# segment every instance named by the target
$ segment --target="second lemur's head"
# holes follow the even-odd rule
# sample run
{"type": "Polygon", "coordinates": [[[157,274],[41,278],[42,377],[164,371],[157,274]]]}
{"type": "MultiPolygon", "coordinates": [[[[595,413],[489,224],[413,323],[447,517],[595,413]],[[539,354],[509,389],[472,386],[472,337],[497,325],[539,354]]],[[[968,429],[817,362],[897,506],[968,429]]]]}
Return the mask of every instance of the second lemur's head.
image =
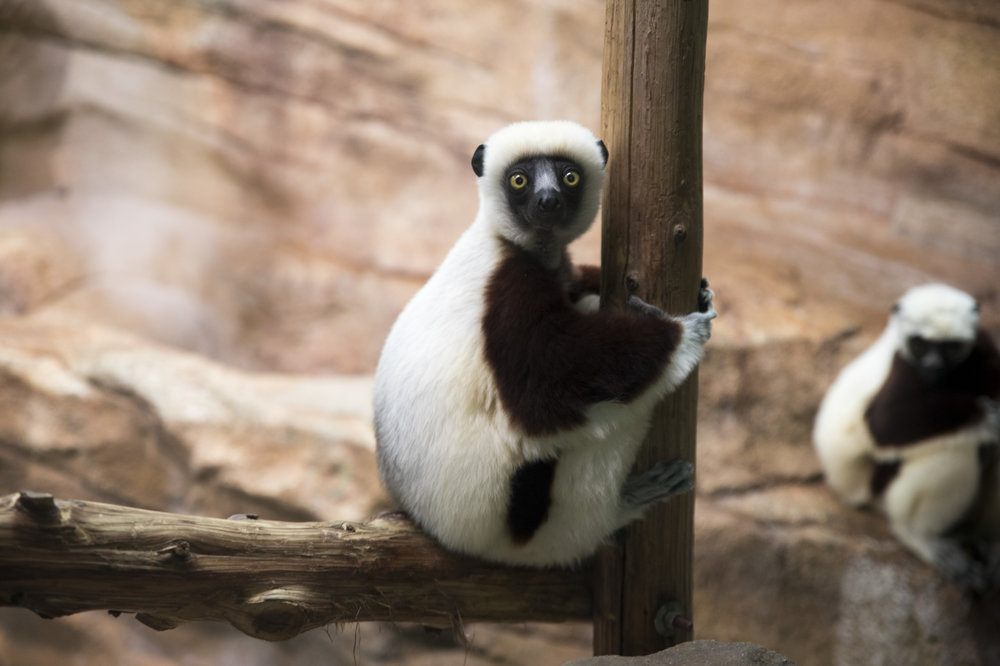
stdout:
{"type": "Polygon", "coordinates": [[[597,212],[605,178],[604,168],[608,155],[606,146],[585,128],[570,121],[536,121],[511,124],[495,133],[476,149],[472,159],[472,167],[479,179],[480,221],[488,224],[501,237],[534,254],[545,264],[559,260],[566,245],[584,233],[591,225],[597,212]]]}
{"type": "Polygon", "coordinates": [[[966,359],[975,344],[979,322],[979,310],[977,301],[969,294],[944,284],[929,284],[909,289],[893,307],[891,320],[895,325],[898,335],[897,348],[900,355],[915,368],[925,380],[933,382],[947,375],[948,371],[966,359]]]}

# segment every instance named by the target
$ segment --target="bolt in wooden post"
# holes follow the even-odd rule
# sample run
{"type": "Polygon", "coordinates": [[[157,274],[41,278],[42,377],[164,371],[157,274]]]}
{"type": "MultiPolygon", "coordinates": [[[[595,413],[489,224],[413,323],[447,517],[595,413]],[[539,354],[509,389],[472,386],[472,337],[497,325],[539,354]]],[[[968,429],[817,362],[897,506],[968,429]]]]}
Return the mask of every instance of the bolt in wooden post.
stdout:
{"type": "MultiPolygon", "coordinates": [[[[609,0],[607,4],[602,101],[602,136],[610,151],[608,190],[603,202],[601,307],[621,308],[629,291],[675,315],[695,311],[702,269],[702,111],[708,0],[609,0]]],[[[594,654],[646,655],[691,638],[691,627],[681,621],[669,639],[657,632],[654,621],[661,606],[677,603],[687,617],[692,618],[693,493],[657,506],[626,530],[621,545],[606,548],[599,554],[595,576],[594,654]]],[[[695,374],[655,412],[651,430],[635,466],[640,471],[660,460],[695,459],[697,379],[695,374]]]]}

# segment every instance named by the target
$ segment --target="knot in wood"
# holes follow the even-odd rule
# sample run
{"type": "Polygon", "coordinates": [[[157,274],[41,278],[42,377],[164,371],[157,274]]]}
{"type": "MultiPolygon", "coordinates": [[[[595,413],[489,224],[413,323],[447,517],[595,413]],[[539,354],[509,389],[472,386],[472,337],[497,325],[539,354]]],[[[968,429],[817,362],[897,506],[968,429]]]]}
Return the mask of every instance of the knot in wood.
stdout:
{"type": "Polygon", "coordinates": [[[181,563],[188,562],[192,557],[191,547],[189,542],[185,540],[178,540],[157,551],[157,554],[164,563],[168,562],[181,563]]]}
{"type": "Polygon", "coordinates": [[[633,294],[638,291],[640,285],[638,273],[633,271],[627,274],[625,280],[625,286],[628,293],[633,294]]]}
{"type": "Polygon", "coordinates": [[[38,522],[45,523],[49,523],[58,522],[61,518],[60,512],[54,498],[51,494],[28,491],[23,491],[18,494],[17,507],[25,512],[33,519],[38,522]]]}
{"type": "Polygon", "coordinates": [[[310,627],[307,624],[307,615],[303,609],[292,603],[283,603],[271,602],[266,609],[259,611],[252,621],[253,635],[264,640],[281,641],[294,637],[310,627]]]}
{"type": "Polygon", "coordinates": [[[686,239],[688,231],[687,232],[687,227],[683,224],[677,223],[673,228],[673,233],[674,241],[677,243],[683,242],[686,239]]]}
{"type": "Polygon", "coordinates": [[[287,640],[311,628],[308,607],[315,606],[316,598],[312,591],[304,586],[287,586],[264,591],[246,600],[244,613],[229,618],[231,624],[245,633],[260,639],[274,641],[287,640]]]}

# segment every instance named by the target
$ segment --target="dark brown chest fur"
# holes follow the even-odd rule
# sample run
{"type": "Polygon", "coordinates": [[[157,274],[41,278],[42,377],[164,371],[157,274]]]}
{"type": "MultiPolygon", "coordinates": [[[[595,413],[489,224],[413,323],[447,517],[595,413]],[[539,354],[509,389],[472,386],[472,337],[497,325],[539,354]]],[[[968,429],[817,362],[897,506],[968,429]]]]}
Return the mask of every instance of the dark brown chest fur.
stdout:
{"type": "Polygon", "coordinates": [[[982,397],[1000,398],[1000,355],[992,341],[985,332],[980,331],[972,353],[939,381],[931,383],[924,380],[913,366],[897,352],[885,383],[873,399],[865,413],[865,419],[877,446],[903,446],[915,444],[932,437],[953,432],[974,424],[983,419],[985,415],[980,401],[982,397]]]}

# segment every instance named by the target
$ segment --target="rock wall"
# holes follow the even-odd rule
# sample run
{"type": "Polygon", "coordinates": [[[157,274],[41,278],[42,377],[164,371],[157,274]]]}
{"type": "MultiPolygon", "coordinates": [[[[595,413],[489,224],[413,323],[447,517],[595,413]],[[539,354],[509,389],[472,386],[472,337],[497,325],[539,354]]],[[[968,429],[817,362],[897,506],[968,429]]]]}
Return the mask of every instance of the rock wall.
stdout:
{"type": "MultiPolygon", "coordinates": [[[[254,511],[272,518],[361,518],[384,503],[374,476],[367,379],[390,323],[476,213],[471,151],[494,129],[517,119],[566,117],[599,129],[603,2],[431,2],[316,0],[0,0],[0,493],[22,488],[212,516],[254,511]]],[[[891,302],[910,285],[945,280],[979,296],[987,326],[1000,333],[1000,7],[987,0],[955,4],[946,0],[732,0],[711,4],[705,99],[705,264],[721,312],[701,377],[697,513],[696,630],[699,638],[757,642],[805,664],[1000,662],[994,605],[970,603],[896,546],[876,517],[841,508],[823,486],[808,439],[816,404],[837,370],[877,335],[891,302]]],[[[353,664],[350,630],[269,647],[209,625],[156,634],[124,618],[84,617],[44,623],[15,609],[0,613],[0,653],[43,664],[71,649],[96,664],[115,654],[132,663],[197,663],[331,660],[353,664]]],[[[590,653],[587,627],[480,627],[467,650],[451,648],[408,627],[359,627],[361,663],[520,663],[561,661],[590,653]]],[[[597,261],[596,228],[574,250],[580,260],[597,261]]]]}
{"type": "MultiPolygon", "coordinates": [[[[243,367],[299,371],[370,372],[394,314],[426,278],[476,211],[475,186],[468,160],[475,146],[500,125],[522,118],[568,117],[599,129],[603,3],[479,2],[474,14],[456,0],[416,4],[400,2],[126,2],[110,0],[1,0],[0,10],[0,302],[7,313],[53,308],[76,312],[243,367]]],[[[870,324],[905,287],[932,279],[946,279],[983,297],[987,313],[1000,310],[995,279],[1000,248],[1000,105],[993,75],[1000,66],[998,11],[993,3],[910,2],[741,0],[711,6],[705,102],[706,268],[719,292],[721,342],[828,336],[847,325],[870,324]]],[[[591,233],[576,252],[583,260],[597,260],[597,233],[591,233]]]]}
{"type": "Polygon", "coordinates": [[[0,82],[0,224],[18,270],[6,269],[5,309],[20,312],[51,306],[86,313],[150,337],[244,366],[290,370],[370,371],[394,314],[429,274],[475,212],[475,186],[468,160],[486,135],[514,119],[542,116],[569,117],[596,127],[599,117],[602,4],[480,3],[475,14],[480,29],[472,29],[466,3],[344,2],[135,2],[2,0],[3,34],[0,82]],[[36,249],[39,237],[56,251],[36,249]],[[516,33],[517,48],[505,42],[516,33]]]}
{"type": "Polygon", "coordinates": [[[705,98],[706,266],[735,322],[719,321],[719,332],[731,331],[735,340],[799,337],[822,338],[854,325],[878,326],[887,305],[909,286],[931,280],[947,281],[978,295],[995,326],[1000,306],[996,285],[1000,270],[1000,116],[990,78],[1000,65],[999,7],[991,2],[953,3],[944,0],[823,2],[725,2],[711,6],[705,98]]]}

